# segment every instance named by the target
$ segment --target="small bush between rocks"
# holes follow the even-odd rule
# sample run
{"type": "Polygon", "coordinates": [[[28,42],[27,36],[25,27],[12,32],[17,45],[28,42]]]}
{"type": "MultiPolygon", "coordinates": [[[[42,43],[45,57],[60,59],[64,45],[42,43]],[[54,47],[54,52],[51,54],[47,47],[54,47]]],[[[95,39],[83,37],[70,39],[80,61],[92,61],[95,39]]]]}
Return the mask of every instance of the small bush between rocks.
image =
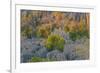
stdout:
{"type": "Polygon", "coordinates": [[[51,51],[55,49],[62,51],[63,51],[65,42],[64,38],[58,35],[54,34],[53,34],[49,36],[48,37],[46,41],[46,44],[45,45],[49,52],[50,51],[51,51]]]}
{"type": "Polygon", "coordinates": [[[48,61],[48,59],[39,57],[32,57],[30,61],[28,62],[41,62],[48,61]]]}

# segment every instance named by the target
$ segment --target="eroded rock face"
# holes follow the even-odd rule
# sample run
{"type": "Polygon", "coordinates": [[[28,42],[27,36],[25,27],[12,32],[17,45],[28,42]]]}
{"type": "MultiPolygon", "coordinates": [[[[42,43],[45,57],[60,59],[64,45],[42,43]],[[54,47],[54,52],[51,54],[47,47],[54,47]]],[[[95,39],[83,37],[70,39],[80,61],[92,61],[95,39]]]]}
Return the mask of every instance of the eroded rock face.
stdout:
{"type": "Polygon", "coordinates": [[[89,59],[89,39],[84,38],[84,39],[79,40],[81,41],[83,42],[81,42],[77,44],[76,43],[75,49],[76,47],[76,57],[77,55],[76,59],[79,60],[84,60],[89,59]]]}
{"type": "Polygon", "coordinates": [[[33,39],[25,39],[21,42],[23,42],[21,48],[21,62],[29,62],[29,61],[32,57],[36,57],[45,58],[51,61],[62,61],[67,60],[65,61],[70,60],[84,60],[89,59],[89,39],[83,38],[81,39],[79,39],[75,41],[73,41],[66,39],[66,42],[64,46],[63,52],[62,52],[58,50],[54,50],[49,52],[48,50],[47,52],[47,48],[44,47],[46,46],[42,46],[39,42],[38,40],[38,42],[33,39]]]}
{"type": "Polygon", "coordinates": [[[24,54],[22,55],[21,56],[21,62],[27,62],[31,59],[32,55],[30,54],[24,54]]]}
{"type": "Polygon", "coordinates": [[[34,38],[35,39],[23,39],[21,42],[21,62],[27,62],[33,57],[37,57],[46,58],[47,52],[48,52],[46,48],[40,44],[40,41],[38,41],[34,38]]]}
{"type": "Polygon", "coordinates": [[[57,29],[55,29],[53,33],[54,34],[60,35],[62,37],[66,40],[67,40],[71,39],[69,38],[69,34],[64,31],[57,29]]]}
{"type": "Polygon", "coordinates": [[[76,55],[75,52],[75,45],[73,44],[66,44],[64,47],[64,51],[63,52],[66,57],[67,60],[74,60],[76,55]]]}
{"type": "Polygon", "coordinates": [[[64,49],[64,51],[63,51],[65,55],[67,60],[84,60],[89,59],[89,39],[83,38],[81,39],[79,39],[73,42],[65,44],[64,49]]]}
{"type": "Polygon", "coordinates": [[[54,50],[48,53],[47,54],[47,58],[51,60],[57,61],[61,61],[66,60],[66,59],[65,55],[61,52],[57,50],[54,50]]]}
{"type": "Polygon", "coordinates": [[[46,58],[47,52],[48,52],[46,48],[44,47],[42,47],[38,50],[32,51],[32,55],[36,57],[39,57],[46,58]]]}

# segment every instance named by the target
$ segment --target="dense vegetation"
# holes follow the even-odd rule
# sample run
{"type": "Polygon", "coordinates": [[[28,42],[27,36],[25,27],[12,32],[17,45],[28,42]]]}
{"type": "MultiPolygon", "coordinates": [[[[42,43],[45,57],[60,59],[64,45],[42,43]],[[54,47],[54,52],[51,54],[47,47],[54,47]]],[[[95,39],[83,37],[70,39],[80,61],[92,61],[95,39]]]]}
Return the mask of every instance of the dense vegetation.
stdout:
{"type": "Polygon", "coordinates": [[[21,62],[36,62],[47,61],[51,61],[52,59],[57,61],[64,60],[75,60],[80,59],[82,60],[89,59],[89,25],[89,13],[85,13],[71,12],[66,12],[48,11],[44,11],[26,10],[21,10],[21,62]],[[27,59],[25,56],[26,54],[28,57],[27,59]],[[81,49],[80,47],[81,45],[81,49]],[[83,51],[84,50],[86,51],[83,51]],[[80,53],[81,52],[83,53],[80,53]]]}

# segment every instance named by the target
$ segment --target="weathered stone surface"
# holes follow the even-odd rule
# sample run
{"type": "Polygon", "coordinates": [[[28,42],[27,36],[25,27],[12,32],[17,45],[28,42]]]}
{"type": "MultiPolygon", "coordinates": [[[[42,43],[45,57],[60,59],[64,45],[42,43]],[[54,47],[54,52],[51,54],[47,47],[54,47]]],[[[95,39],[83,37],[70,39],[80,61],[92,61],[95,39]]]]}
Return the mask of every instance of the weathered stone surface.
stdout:
{"type": "Polygon", "coordinates": [[[75,58],[75,46],[72,44],[66,44],[64,47],[64,51],[63,52],[66,57],[67,60],[71,60],[75,58]]]}
{"type": "Polygon", "coordinates": [[[69,34],[64,31],[57,29],[55,29],[53,33],[54,34],[60,35],[62,37],[66,40],[69,40],[69,34]]]}
{"type": "Polygon", "coordinates": [[[61,52],[57,50],[53,50],[55,51],[52,51],[47,54],[47,58],[54,61],[62,61],[66,59],[64,54],[61,52]]]}
{"type": "Polygon", "coordinates": [[[33,57],[37,57],[46,58],[53,61],[57,61],[72,60],[82,60],[89,59],[89,39],[83,38],[81,39],[79,39],[75,41],[72,41],[68,39],[66,39],[66,41],[63,52],[62,52],[58,50],[54,50],[50,52],[48,52],[46,48],[40,44],[40,42],[36,40],[32,39],[25,39],[20,43],[22,43],[21,46],[21,62],[27,62],[33,57]],[[35,42],[36,41],[38,42],[35,42]]]}
{"type": "Polygon", "coordinates": [[[41,57],[45,58],[48,51],[47,50],[45,47],[41,47],[40,49],[36,51],[37,50],[33,51],[32,50],[32,55],[36,57],[41,57]]]}
{"type": "Polygon", "coordinates": [[[66,56],[67,60],[82,60],[89,59],[89,40],[84,38],[80,39],[68,44],[68,43],[65,45],[64,50],[65,51],[63,51],[66,56]]]}

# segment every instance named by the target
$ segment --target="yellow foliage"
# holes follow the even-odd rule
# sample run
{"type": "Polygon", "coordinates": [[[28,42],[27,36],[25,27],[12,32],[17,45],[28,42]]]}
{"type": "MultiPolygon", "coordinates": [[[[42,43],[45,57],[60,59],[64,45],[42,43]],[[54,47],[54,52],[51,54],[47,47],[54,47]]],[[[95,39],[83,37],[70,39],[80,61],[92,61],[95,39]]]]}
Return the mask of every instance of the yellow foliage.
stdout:
{"type": "Polygon", "coordinates": [[[55,23],[60,24],[63,19],[64,15],[63,13],[59,12],[53,12],[52,15],[53,16],[55,17],[55,23]]]}
{"type": "Polygon", "coordinates": [[[87,28],[86,26],[87,30],[88,31],[89,31],[90,19],[90,17],[88,13],[86,15],[86,20],[87,28]]]}
{"type": "Polygon", "coordinates": [[[81,16],[80,20],[80,24],[79,27],[80,25],[79,30],[82,31],[83,27],[83,21],[81,16]]]}

